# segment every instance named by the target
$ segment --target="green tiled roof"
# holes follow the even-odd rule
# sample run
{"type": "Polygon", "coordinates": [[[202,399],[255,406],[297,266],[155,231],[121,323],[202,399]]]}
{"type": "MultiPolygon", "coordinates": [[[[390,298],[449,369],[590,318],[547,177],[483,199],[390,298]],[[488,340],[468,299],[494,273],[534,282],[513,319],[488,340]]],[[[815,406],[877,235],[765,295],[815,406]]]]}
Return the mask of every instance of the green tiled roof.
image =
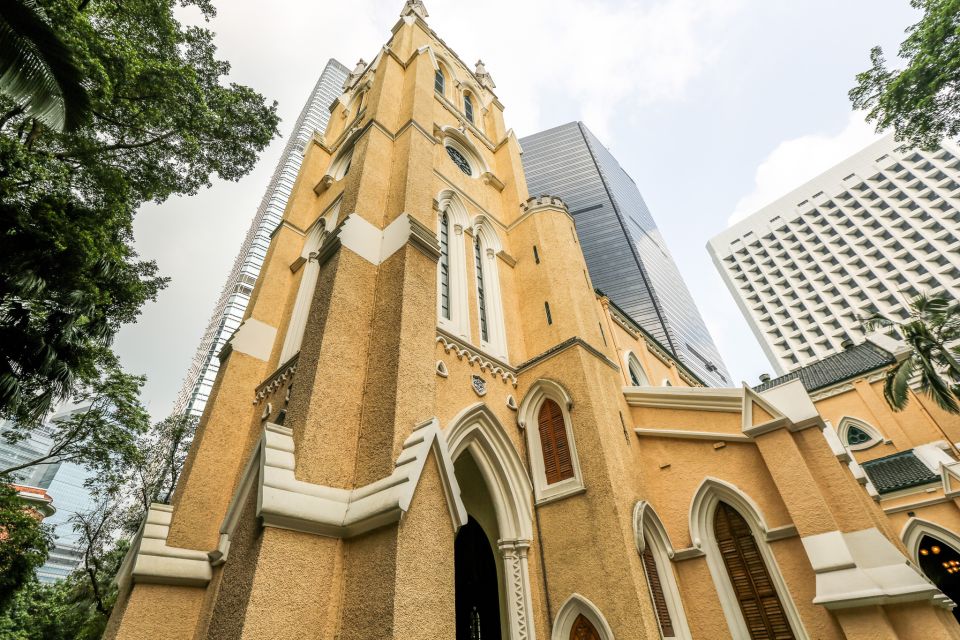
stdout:
{"type": "Polygon", "coordinates": [[[939,481],[940,477],[932,471],[911,451],[905,451],[867,462],[862,463],[862,467],[878,492],[883,494],[939,481]]]}

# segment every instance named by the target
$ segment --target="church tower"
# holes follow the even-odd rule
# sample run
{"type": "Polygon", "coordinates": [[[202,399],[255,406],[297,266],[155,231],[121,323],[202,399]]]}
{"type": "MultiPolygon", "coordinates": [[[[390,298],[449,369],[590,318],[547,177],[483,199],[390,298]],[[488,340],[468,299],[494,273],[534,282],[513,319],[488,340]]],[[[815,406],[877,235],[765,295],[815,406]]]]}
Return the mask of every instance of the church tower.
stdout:
{"type": "Polygon", "coordinates": [[[877,600],[839,622],[826,608],[842,596],[820,593],[821,573],[859,570],[832,555],[854,528],[897,569],[896,603],[909,602],[893,621],[918,623],[931,638],[957,638],[942,627],[949,614],[929,604],[939,592],[908,567],[880,513],[816,432],[825,424],[796,385],[777,388],[762,398],[748,389],[704,389],[696,377],[592,286],[570,212],[558,197],[528,195],[517,137],[506,126],[491,74],[481,61],[470,67],[429,27],[423,2],[410,0],[382,50],[356,66],[333,105],[327,129],[313,135],[240,327],[220,354],[221,366],[172,505],[153,504],[118,577],[120,593],[106,638],[388,640],[603,640],[646,638],[907,638],[873,634],[886,614],[877,600]],[[799,536],[810,535],[828,557],[811,568],[799,536]],[[827,491],[843,491],[845,508],[831,516],[827,491]]]}

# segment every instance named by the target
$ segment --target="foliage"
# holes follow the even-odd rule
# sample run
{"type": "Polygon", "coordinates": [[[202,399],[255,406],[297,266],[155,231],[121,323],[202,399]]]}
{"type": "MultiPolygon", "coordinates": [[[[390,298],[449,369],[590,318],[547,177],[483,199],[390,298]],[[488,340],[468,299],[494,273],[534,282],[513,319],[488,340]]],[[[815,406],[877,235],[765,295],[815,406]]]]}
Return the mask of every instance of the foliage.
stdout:
{"type": "Polygon", "coordinates": [[[14,417],[22,423],[38,423],[52,404],[67,398],[74,389],[96,377],[101,357],[121,324],[134,321],[142,305],[153,299],[166,283],[152,262],[139,260],[132,247],[132,220],[138,205],[178,194],[193,194],[210,183],[211,175],[236,181],[251,169],[257,156],[277,131],[276,106],[248,87],[224,81],[231,66],[217,57],[211,30],[179,24],[172,12],[177,4],[194,6],[208,19],[215,14],[209,0],[80,0],[39,0],[40,8],[55,25],[84,77],[90,101],[92,117],[74,132],[62,133],[49,129],[9,99],[0,95],[0,417],[14,417]]]}
{"type": "Polygon", "coordinates": [[[29,115],[34,117],[47,126],[57,131],[76,130],[89,114],[89,99],[82,84],[82,75],[69,50],[39,12],[35,0],[5,0],[0,6],[0,90],[29,115]]]}
{"type": "MultiPolygon", "coordinates": [[[[149,417],[139,400],[139,392],[145,380],[142,376],[133,376],[122,371],[112,353],[101,353],[98,363],[100,370],[97,375],[75,393],[74,400],[81,407],[53,422],[51,437],[54,443],[49,452],[36,458],[0,471],[4,474],[13,474],[37,465],[71,462],[81,465],[92,472],[101,493],[115,491],[127,481],[129,467],[137,465],[143,454],[140,447],[142,438],[149,428],[149,417]]],[[[27,437],[29,429],[14,423],[3,435],[8,442],[27,437]]]]}
{"type": "Polygon", "coordinates": [[[20,587],[32,579],[35,570],[46,561],[51,542],[51,537],[46,527],[42,525],[36,514],[27,508],[12,486],[4,482],[0,482],[0,610],[4,607],[20,587]]]}
{"type": "Polygon", "coordinates": [[[898,56],[907,62],[905,68],[898,70],[889,69],[881,47],[874,47],[871,52],[871,68],[857,75],[857,85],[849,93],[854,108],[868,110],[868,121],[875,122],[878,131],[893,127],[898,140],[927,149],[937,149],[944,138],[956,139],[960,134],[960,31],[960,0],[911,0],[911,6],[924,11],[921,20],[907,29],[907,36],[901,45],[898,56]]]}
{"type": "Polygon", "coordinates": [[[944,298],[919,295],[910,303],[910,317],[906,322],[898,323],[881,315],[874,315],[864,323],[868,329],[890,327],[910,349],[910,355],[889,370],[885,379],[884,394],[888,404],[896,411],[904,409],[909,401],[910,380],[915,376],[919,375],[919,390],[929,396],[942,408],[951,413],[960,414],[960,349],[957,345],[960,340],[960,302],[944,298]]]}

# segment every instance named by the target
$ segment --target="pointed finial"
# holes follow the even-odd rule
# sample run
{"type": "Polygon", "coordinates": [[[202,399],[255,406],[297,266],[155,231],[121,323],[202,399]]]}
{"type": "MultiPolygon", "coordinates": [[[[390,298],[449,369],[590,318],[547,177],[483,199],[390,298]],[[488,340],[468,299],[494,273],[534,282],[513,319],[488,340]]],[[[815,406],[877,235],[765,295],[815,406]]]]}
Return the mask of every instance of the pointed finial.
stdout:
{"type": "Polygon", "coordinates": [[[345,81],[343,86],[344,90],[353,85],[356,80],[364,73],[368,65],[363,58],[360,58],[353,71],[349,75],[345,81]]]}
{"type": "Polygon", "coordinates": [[[429,15],[429,14],[422,0],[407,0],[401,13],[401,18],[413,14],[414,14],[422,19],[426,19],[429,15]]]}
{"type": "Polygon", "coordinates": [[[496,86],[490,74],[488,73],[482,60],[478,60],[476,64],[475,75],[479,83],[484,87],[491,90],[496,87],[496,86]]]}

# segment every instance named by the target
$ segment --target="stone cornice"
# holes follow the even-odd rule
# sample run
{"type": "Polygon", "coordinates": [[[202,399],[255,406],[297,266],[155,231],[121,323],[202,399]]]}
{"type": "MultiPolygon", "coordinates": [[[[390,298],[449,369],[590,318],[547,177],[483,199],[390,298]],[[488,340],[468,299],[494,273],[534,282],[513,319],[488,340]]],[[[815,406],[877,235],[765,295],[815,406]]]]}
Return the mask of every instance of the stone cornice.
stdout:
{"type": "Polygon", "coordinates": [[[599,350],[594,347],[581,338],[574,336],[558,344],[544,352],[517,366],[517,374],[521,373],[537,365],[546,360],[556,356],[568,349],[578,346],[582,348],[588,353],[599,359],[602,362],[616,371],[620,371],[620,367],[599,350]]]}
{"type": "Polygon", "coordinates": [[[494,357],[488,355],[443,329],[437,326],[438,335],[436,340],[444,349],[446,353],[452,352],[461,360],[465,358],[470,365],[477,364],[481,370],[485,369],[494,375],[499,376],[504,382],[509,381],[515,388],[517,384],[516,370],[506,363],[494,357]]]}

